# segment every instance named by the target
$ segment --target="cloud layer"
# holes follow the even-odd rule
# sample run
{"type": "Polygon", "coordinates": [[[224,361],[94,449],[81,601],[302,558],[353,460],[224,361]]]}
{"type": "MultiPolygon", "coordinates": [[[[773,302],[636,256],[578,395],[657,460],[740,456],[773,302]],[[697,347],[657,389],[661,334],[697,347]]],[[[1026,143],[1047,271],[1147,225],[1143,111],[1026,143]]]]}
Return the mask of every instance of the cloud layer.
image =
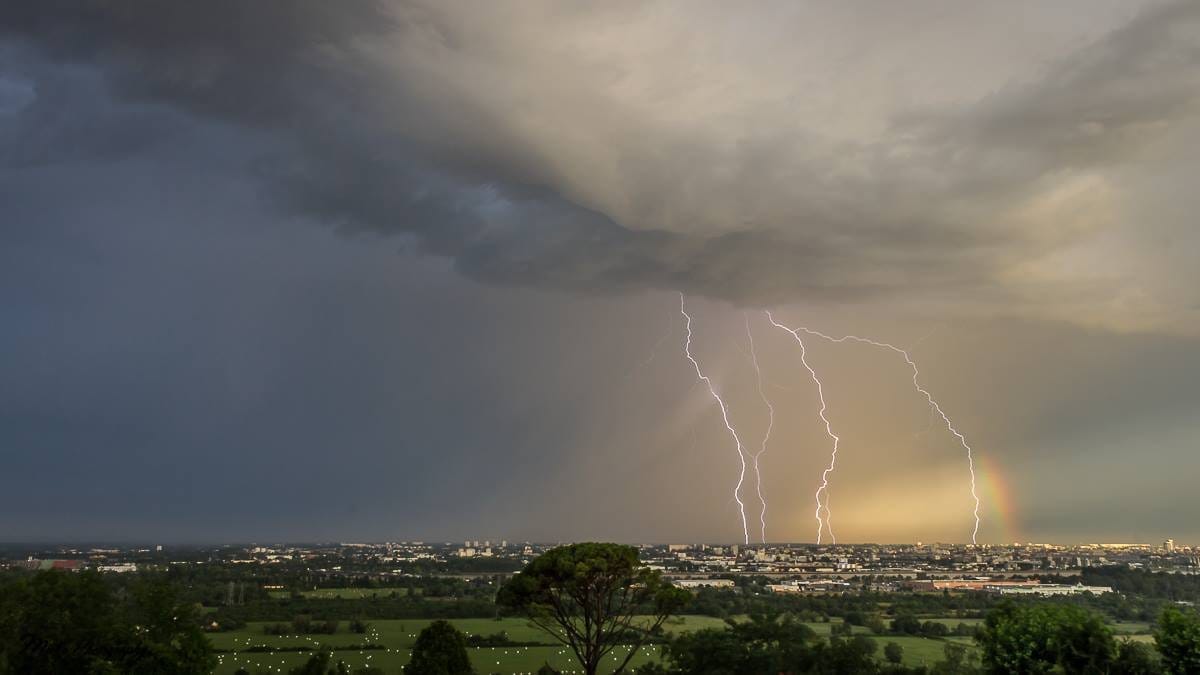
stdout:
{"type": "Polygon", "coordinates": [[[1129,16],[1104,11],[1094,24],[1067,29],[1048,11],[1042,37],[1025,36],[1039,60],[991,45],[984,11],[956,13],[940,2],[919,3],[901,17],[883,5],[846,10],[770,6],[750,17],[719,5],[614,3],[590,9],[551,4],[247,2],[212,3],[15,3],[2,10],[0,30],[35,97],[16,113],[28,118],[25,144],[53,157],[55,142],[107,153],[137,152],[145,126],[52,134],[44,100],[67,69],[95,69],[117,101],[178,109],[192,118],[240,127],[269,147],[247,168],[283,209],[348,228],[405,235],[422,251],[451,258],[468,277],[496,283],[603,292],[647,288],[676,289],[750,305],[876,300],[945,312],[1048,316],[1123,328],[1192,330],[1200,298],[1161,278],[1157,243],[1196,244],[1196,234],[1164,203],[1127,208],[1178,170],[1178,142],[1195,138],[1200,77],[1200,8],[1191,2],[1154,3],[1129,16]],[[990,56],[1001,62],[957,69],[990,56]]]}

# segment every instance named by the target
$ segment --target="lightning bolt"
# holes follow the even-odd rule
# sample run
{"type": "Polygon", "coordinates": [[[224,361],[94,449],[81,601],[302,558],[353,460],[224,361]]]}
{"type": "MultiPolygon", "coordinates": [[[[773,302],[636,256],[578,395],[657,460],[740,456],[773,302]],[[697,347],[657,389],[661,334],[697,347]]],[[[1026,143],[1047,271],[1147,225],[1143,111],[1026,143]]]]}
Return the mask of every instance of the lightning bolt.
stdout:
{"type": "Polygon", "coordinates": [[[821,483],[814,496],[816,504],[815,517],[818,522],[817,544],[822,543],[822,530],[828,530],[831,541],[836,544],[836,537],[830,524],[831,514],[828,504],[829,498],[828,494],[829,474],[834,470],[840,443],[840,437],[834,433],[832,426],[826,414],[827,406],[823,391],[823,384],[807,360],[807,353],[805,344],[798,331],[778,323],[774,319],[770,311],[766,311],[766,316],[773,325],[792,334],[800,347],[801,362],[808,371],[816,387],[820,405],[818,415],[823,422],[828,436],[832,439],[833,443],[829,464],[823,471],[821,475],[821,483]],[[825,516],[822,520],[822,507],[825,512],[825,516]],[[825,498],[824,504],[821,498],[824,492],[825,498]]]}
{"type": "Polygon", "coordinates": [[[774,421],[774,408],[764,391],[761,371],[757,357],[748,313],[744,314],[746,333],[749,341],[750,355],[756,374],[756,381],[758,392],[769,413],[768,421],[759,452],[752,455],[756,480],[756,485],[758,497],[761,503],[760,521],[761,527],[761,537],[763,544],[767,542],[765,531],[766,527],[765,516],[767,509],[767,503],[763,494],[759,459],[766,451],[774,421]]]}
{"type": "Polygon", "coordinates": [[[977,543],[977,535],[980,525],[980,517],[979,512],[981,503],[977,493],[976,480],[972,449],[961,432],[957,430],[947,415],[933,397],[919,382],[919,370],[907,351],[889,343],[877,341],[853,335],[848,335],[838,338],[804,327],[794,329],[783,326],[771,320],[773,324],[790,332],[800,341],[799,332],[818,337],[834,343],[852,341],[890,350],[901,355],[912,371],[912,382],[915,389],[926,398],[932,410],[942,418],[949,432],[955,436],[966,452],[970,477],[970,491],[974,504],[973,514],[974,524],[971,539],[973,545],[977,543]]]}
{"type": "Polygon", "coordinates": [[[709,377],[704,375],[698,362],[691,352],[690,347],[693,335],[691,327],[692,319],[685,309],[684,295],[680,292],[680,313],[685,319],[686,336],[685,343],[685,355],[694,367],[699,380],[704,382],[710,394],[719,406],[724,423],[735,443],[741,465],[738,481],[733,492],[733,496],[738,505],[744,532],[744,541],[748,546],[749,540],[748,527],[744,504],[740,497],[740,491],[744,481],[746,470],[746,458],[742,443],[736,431],[730,422],[726,404],[717,392],[709,377]]]}

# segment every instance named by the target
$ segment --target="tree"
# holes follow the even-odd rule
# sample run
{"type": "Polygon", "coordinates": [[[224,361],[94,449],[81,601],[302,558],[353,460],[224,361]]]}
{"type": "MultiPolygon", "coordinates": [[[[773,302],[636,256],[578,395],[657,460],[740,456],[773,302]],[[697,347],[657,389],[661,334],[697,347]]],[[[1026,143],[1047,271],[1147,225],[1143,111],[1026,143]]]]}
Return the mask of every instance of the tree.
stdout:
{"type": "Polygon", "coordinates": [[[934,664],[930,671],[932,675],[962,675],[979,672],[970,662],[970,656],[966,646],[952,642],[945,642],[943,649],[943,660],[934,664]]]}
{"type": "Polygon", "coordinates": [[[1049,673],[1057,667],[1066,674],[1107,672],[1116,656],[1116,646],[1111,631],[1099,616],[1079,607],[1064,605],[1044,605],[1024,607],[1006,604],[988,614],[983,629],[977,638],[983,650],[983,661],[986,671],[994,673],[1049,673]]]}
{"type": "Polygon", "coordinates": [[[436,620],[421,631],[414,645],[410,661],[405,670],[406,675],[470,675],[474,672],[469,659],[463,634],[446,620],[436,620]]]}
{"type": "Polygon", "coordinates": [[[27,581],[18,582],[4,589],[9,618],[14,630],[3,658],[11,672],[32,675],[62,673],[85,673],[111,666],[111,646],[118,641],[114,602],[100,575],[92,572],[74,574],[54,571],[38,574],[27,581]]]}
{"type": "MultiPolygon", "coordinates": [[[[814,666],[807,670],[823,673],[839,673],[862,675],[878,672],[879,667],[875,657],[878,647],[874,640],[864,635],[856,635],[849,638],[830,637],[828,648],[817,651],[818,657],[814,666]]],[[[804,672],[797,669],[792,672],[804,672]]]]}
{"type": "Polygon", "coordinates": [[[888,642],[885,646],[883,652],[886,660],[890,663],[898,665],[903,661],[903,648],[900,644],[893,642],[888,642]]]}
{"type": "Polygon", "coordinates": [[[671,673],[691,673],[697,675],[738,675],[749,672],[754,659],[748,647],[732,631],[723,629],[702,629],[681,634],[664,648],[664,656],[672,665],[671,673]]]}
{"type": "Polygon", "coordinates": [[[916,635],[921,633],[922,626],[920,620],[911,614],[904,613],[896,615],[892,621],[891,628],[892,632],[902,634],[909,634],[916,635]]]}
{"type": "Polygon", "coordinates": [[[124,624],[134,627],[128,631],[134,639],[126,639],[124,648],[114,659],[120,663],[123,673],[152,673],[169,672],[181,675],[206,675],[216,666],[216,660],[210,644],[200,628],[200,615],[197,606],[182,599],[178,586],[159,576],[152,576],[140,580],[132,589],[132,602],[124,610],[124,624]]]}
{"type": "Polygon", "coordinates": [[[45,673],[125,673],[131,675],[166,672],[196,675],[210,673],[217,663],[211,645],[201,631],[197,606],[183,600],[178,586],[162,576],[144,577],[114,593],[110,583],[95,572],[70,573],[48,570],[27,578],[0,585],[0,673],[40,674],[45,673]]]}
{"type": "Polygon", "coordinates": [[[834,636],[849,636],[853,634],[853,627],[851,624],[844,622],[838,623],[832,623],[830,626],[830,634],[834,636]]]}
{"type": "Polygon", "coordinates": [[[621,673],[652,631],[659,629],[665,620],[691,597],[689,593],[675,588],[663,580],[660,573],[641,564],[635,547],[606,543],[581,543],[555,548],[538,557],[502,586],[496,602],[507,610],[523,614],[557,640],[570,647],[587,675],[595,675],[602,659],[619,644],[631,646],[626,656],[612,672],[621,673]],[[648,625],[635,625],[635,618],[639,613],[650,615],[648,625]]]}
{"type": "Polygon", "coordinates": [[[1112,675],[1158,675],[1164,671],[1155,650],[1149,645],[1125,639],[1118,645],[1118,655],[1111,671],[1112,675]]]}
{"type": "Polygon", "coordinates": [[[1200,672],[1200,616],[1191,611],[1186,612],[1174,607],[1166,607],[1161,614],[1154,634],[1157,647],[1162,657],[1162,664],[1165,671],[1172,674],[1195,673],[1200,672]]]}
{"type": "Polygon", "coordinates": [[[849,625],[865,626],[867,621],[865,613],[859,610],[850,610],[845,613],[843,617],[843,622],[849,625]]]}
{"type": "Polygon", "coordinates": [[[921,624],[921,634],[927,637],[943,637],[949,634],[950,632],[949,628],[943,623],[936,621],[927,621],[921,624]]]}

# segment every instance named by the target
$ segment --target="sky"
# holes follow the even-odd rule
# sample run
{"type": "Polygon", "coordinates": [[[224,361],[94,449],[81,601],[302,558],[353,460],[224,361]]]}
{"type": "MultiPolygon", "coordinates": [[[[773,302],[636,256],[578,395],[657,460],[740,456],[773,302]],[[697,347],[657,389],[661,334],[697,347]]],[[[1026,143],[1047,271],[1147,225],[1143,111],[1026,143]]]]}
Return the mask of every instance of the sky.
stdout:
{"type": "MultiPolygon", "coordinates": [[[[815,384],[793,336],[766,320],[905,347],[928,391],[971,447],[982,542],[1200,542],[1200,287],[1197,167],[1200,145],[1200,3],[1164,0],[759,2],[748,8],[717,2],[327,2],[323,0],[75,2],[69,0],[0,4],[0,539],[196,542],[313,540],[708,541],[815,541],[816,493],[832,453],[815,384]],[[709,391],[686,356],[681,293],[692,321],[691,352],[722,399],[743,447],[741,456],[709,391]],[[754,376],[751,337],[773,423],[754,376]],[[758,453],[766,525],[751,455],[758,453]]],[[[804,339],[839,449],[826,494],[830,529],[841,542],[970,542],[975,523],[966,450],[916,389],[902,355],[863,344],[804,339]]]]}

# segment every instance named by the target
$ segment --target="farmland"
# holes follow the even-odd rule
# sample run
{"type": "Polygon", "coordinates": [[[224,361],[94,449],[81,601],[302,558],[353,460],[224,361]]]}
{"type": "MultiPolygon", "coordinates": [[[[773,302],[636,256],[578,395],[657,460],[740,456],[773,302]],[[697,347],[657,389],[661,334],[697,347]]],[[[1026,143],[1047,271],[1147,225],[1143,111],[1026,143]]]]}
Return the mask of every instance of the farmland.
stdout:
{"type": "MultiPolygon", "coordinates": [[[[343,660],[352,668],[374,666],[395,674],[408,661],[409,652],[420,630],[429,624],[429,620],[381,620],[371,622],[367,634],[356,634],[343,631],[330,635],[267,635],[263,633],[263,622],[253,622],[242,630],[211,634],[210,638],[217,649],[221,651],[217,674],[233,673],[241,666],[253,672],[257,668],[268,668],[282,673],[306,660],[312,652],[322,648],[333,650],[334,658],[343,660]],[[374,649],[358,649],[366,644],[382,646],[374,649]]],[[[477,671],[481,673],[517,673],[532,672],[545,663],[565,672],[577,666],[569,650],[560,646],[523,646],[519,647],[473,647],[468,650],[477,671]]],[[[521,619],[458,619],[450,622],[467,635],[487,635],[504,632],[515,642],[547,642],[551,640],[544,632],[521,619]]],[[[725,625],[720,619],[690,616],[664,627],[670,632],[694,630],[725,625]]],[[[658,647],[652,646],[643,649],[630,663],[637,665],[659,657],[658,647]]],[[[619,649],[609,663],[617,663],[629,652],[619,649]]]]}
{"type": "MultiPolygon", "coordinates": [[[[409,652],[419,632],[429,620],[372,620],[366,634],[353,634],[343,628],[333,635],[265,635],[262,622],[255,622],[240,630],[213,634],[209,637],[220,652],[220,664],[214,673],[228,675],[243,667],[251,671],[268,668],[275,672],[284,672],[298,665],[319,649],[331,649],[335,660],[343,660],[352,668],[373,666],[395,674],[408,661],[409,652]]],[[[472,647],[467,649],[478,673],[530,673],[546,663],[566,673],[577,667],[571,652],[563,646],[510,646],[506,647],[472,647]]],[[[549,642],[550,638],[538,628],[521,619],[460,619],[450,621],[468,636],[483,636],[503,632],[514,642],[549,642]]],[[[886,642],[896,642],[903,647],[905,665],[929,665],[942,659],[945,642],[951,641],[975,650],[969,638],[934,639],[912,636],[875,636],[881,648],[886,642]]],[[[670,633],[723,627],[724,621],[712,617],[684,616],[670,622],[663,627],[670,633]]],[[[630,663],[635,666],[659,659],[659,646],[647,646],[630,663]]],[[[835,622],[808,623],[818,635],[829,636],[835,622]]],[[[618,663],[629,652],[619,648],[609,661],[610,667],[618,663]]],[[[856,626],[855,634],[871,635],[866,629],[856,626]]]]}

